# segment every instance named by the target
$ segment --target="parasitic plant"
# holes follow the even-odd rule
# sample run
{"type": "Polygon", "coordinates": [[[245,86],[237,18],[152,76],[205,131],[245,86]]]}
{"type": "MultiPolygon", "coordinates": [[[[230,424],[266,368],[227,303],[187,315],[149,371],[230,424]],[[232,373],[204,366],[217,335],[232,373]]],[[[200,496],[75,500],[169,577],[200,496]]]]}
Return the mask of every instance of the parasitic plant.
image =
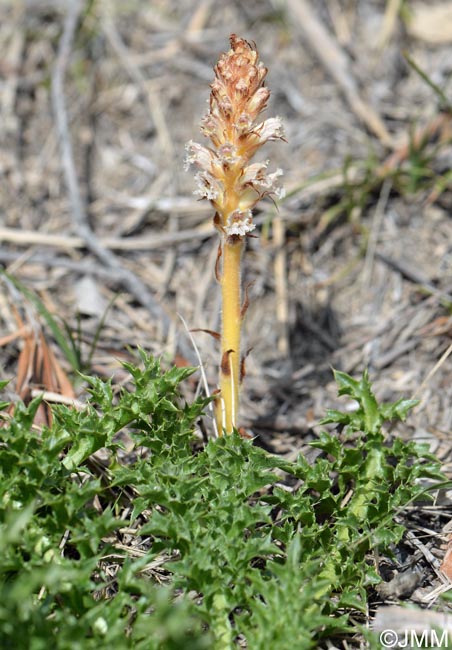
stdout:
{"type": "Polygon", "coordinates": [[[233,34],[230,37],[231,49],[222,55],[214,69],[216,77],[211,85],[209,110],[201,122],[201,131],[211,142],[208,148],[190,140],[187,146],[186,168],[193,162],[199,169],[196,175],[198,188],[194,192],[201,197],[210,200],[215,210],[214,223],[221,236],[215,273],[222,290],[222,312],[220,390],[216,403],[216,418],[219,433],[231,433],[237,426],[240,384],[243,374],[243,359],[241,355],[241,327],[248,300],[241,300],[241,261],[246,239],[255,228],[252,217],[252,209],[263,196],[282,196],[282,189],[278,184],[278,178],[283,172],[279,169],[272,173],[267,173],[268,161],[250,163],[257,150],[269,140],[285,139],[280,117],[259,121],[259,116],[267,104],[271,92],[264,85],[267,69],[259,60],[256,46],[233,34]]]}

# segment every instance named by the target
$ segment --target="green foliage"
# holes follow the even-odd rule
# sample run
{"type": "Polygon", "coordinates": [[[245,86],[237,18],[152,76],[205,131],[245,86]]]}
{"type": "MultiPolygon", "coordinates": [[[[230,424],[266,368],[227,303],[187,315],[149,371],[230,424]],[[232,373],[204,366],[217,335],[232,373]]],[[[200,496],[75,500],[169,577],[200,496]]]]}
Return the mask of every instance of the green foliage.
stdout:
{"type": "Polygon", "coordinates": [[[422,493],[417,479],[427,476],[440,478],[437,461],[423,448],[385,437],[381,428],[385,421],[403,419],[414,402],[407,401],[378,405],[366,374],[359,381],[336,371],[339,393],[357,400],[358,409],[344,413],[330,410],[325,421],[340,426],[345,442],[336,433],[323,432],[315,445],[322,452],[312,467],[301,455],[294,463],[271,455],[235,434],[212,441],[200,450],[193,446],[194,424],[208,400],[182,405],[177,387],[193,370],[175,368],[163,373],[158,362],[140,354],[143,368],[127,365],[134,387],[114,395],[111,384],[86,376],[92,397],[84,410],[56,407],[53,427],[39,432],[31,426],[39,401],[17,407],[15,414],[0,430],[0,647],[67,650],[98,648],[175,649],[234,648],[241,637],[254,650],[272,648],[301,650],[318,647],[322,639],[356,632],[349,615],[365,608],[368,589],[379,580],[367,556],[370,549],[386,552],[401,539],[404,530],[394,522],[394,514],[422,493]],[[122,442],[126,429],[134,448],[125,455],[122,442]],[[125,534],[134,537],[134,543],[124,544],[125,534]],[[297,489],[288,488],[297,479],[297,489]],[[353,445],[346,441],[353,434],[353,445]]]}

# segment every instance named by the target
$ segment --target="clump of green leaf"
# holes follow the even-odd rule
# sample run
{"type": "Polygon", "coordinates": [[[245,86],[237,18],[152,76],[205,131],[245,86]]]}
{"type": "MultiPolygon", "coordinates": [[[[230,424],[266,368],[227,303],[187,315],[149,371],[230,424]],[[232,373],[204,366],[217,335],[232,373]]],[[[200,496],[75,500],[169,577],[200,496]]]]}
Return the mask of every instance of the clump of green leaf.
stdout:
{"type": "Polygon", "coordinates": [[[143,371],[130,368],[136,374],[135,391],[123,390],[116,405],[112,404],[113,396],[110,384],[91,378],[92,401],[80,412],[65,407],[55,408],[55,422],[51,429],[35,430],[31,424],[40,400],[34,400],[28,407],[18,403],[13,420],[6,419],[0,431],[0,646],[38,650],[50,647],[72,650],[104,647],[139,648],[209,648],[209,638],[201,629],[201,622],[188,599],[182,598],[174,605],[172,592],[155,586],[149,579],[136,579],[149,561],[145,554],[138,562],[117,549],[119,528],[128,525],[121,517],[120,502],[124,495],[113,487],[110,471],[98,472],[92,454],[101,449],[107,451],[114,463],[120,446],[116,439],[116,434],[127,425],[139,427],[141,434],[152,426],[149,441],[160,435],[163,447],[185,449],[189,453],[188,441],[192,435],[193,421],[204,409],[202,400],[191,406],[177,406],[177,385],[192,371],[175,369],[162,375],[158,363],[149,361],[143,371]],[[109,569],[109,557],[114,557],[121,568],[113,579],[109,569]]]}
{"type": "Polygon", "coordinates": [[[334,432],[324,432],[315,444],[321,453],[312,466],[301,455],[294,463],[269,454],[236,434],[211,441],[200,450],[192,446],[194,426],[208,400],[182,404],[177,385],[193,371],[181,368],[162,372],[158,362],[142,355],[143,369],[127,364],[134,388],[121,390],[114,400],[111,383],[88,377],[92,397],[84,410],[56,407],[53,428],[36,431],[31,424],[39,401],[17,408],[13,420],[6,419],[0,431],[0,647],[53,648],[58,650],[107,647],[162,649],[235,648],[240,638],[253,650],[317,648],[323,639],[356,632],[349,615],[366,609],[368,588],[380,580],[367,556],[372,548],[383,553],[400,540],[404,529],[393,521],[396,512],[421,494],[420,477],[439,477],[437,461],[424,448],[385,437],[382,428],[385,421],[403,419],[414,402],[377,405],[366,374],[359,381],[336,372],[340,393],[355,399],[359,407],[353,412],[330,411],[325,421],[341,426],[345,442],[334,432]],[[134,443],[134,451],[124,458],[119,435],[126,428],[134,443]],[[353,444],[347,444],[347,434],[353,434],[353,444]],[[288,488],[295,477],[298,489],[288,488]]]}

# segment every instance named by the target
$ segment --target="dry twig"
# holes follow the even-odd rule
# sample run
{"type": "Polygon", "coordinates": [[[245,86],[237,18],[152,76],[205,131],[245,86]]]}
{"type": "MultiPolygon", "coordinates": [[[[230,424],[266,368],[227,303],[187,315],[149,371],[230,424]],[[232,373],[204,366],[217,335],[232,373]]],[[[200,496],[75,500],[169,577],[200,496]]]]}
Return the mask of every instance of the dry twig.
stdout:
{"type": "Polygon", "coordinates": [[[309,44],[325,68],[333,78],[345,96],[351,108],[355,114],[379,139],[385,146],[392,147],[392,139],[382,120],[375,110],[362,99],[356,81],[352,74],[348,59],[343,51],[315,14],[307,0],[287,0],[288,6],[297,22],[298,27],[309,44]]]}
{"type": "Polygon", "coordinates": [[[56,121],[62,164],[76,231],[87,247],[107,268],[114,269],[119,276],[123,285],[161,324],[165,336],[169,330],[171,322],[169,317],[162,306],[158,304],[146,285],[131,271],[123,267],[117,257],[101,244],[89,225],[87,213],[82,199],[75,166],[64,92],[64,79],[69,60],[75,33],[83,5],[80,0],[74,0],[68,6],[63,32],[60,39],[56,61],[52,73],[52,103],[56,121]]]}

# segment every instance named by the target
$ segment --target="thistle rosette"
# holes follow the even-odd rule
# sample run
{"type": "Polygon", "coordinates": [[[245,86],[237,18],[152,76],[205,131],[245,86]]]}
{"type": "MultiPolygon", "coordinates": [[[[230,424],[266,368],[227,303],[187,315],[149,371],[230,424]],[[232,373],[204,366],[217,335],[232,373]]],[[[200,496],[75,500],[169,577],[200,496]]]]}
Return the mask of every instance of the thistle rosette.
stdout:
{"type": "Polygon", "coordinates": [[[283,190],[277,179],[283,174],[281,169],[267,174],[268,161],[249,164],[256,151],[269,140],[285,139],[280,117],[273,117],[261,122],[256,122],[260,114],[266,107],[271,92],[263,85],[268,71],[259,59],[256,47],[233,34],[230,38],[231,48],[227,53],[222,54],[215,68],[215,79],[211,86],[210,107],[201,124],[201,132],[210,139],[212,146],[207,147],[192,141],[187,144],[186,169],[193,163],[200,169],[196,174],[197,186],[195,194],[210,201],[216,210],[215,225],[227,236],[245,236],[255,228],[252,218],[252,209],[264,195],[274,195],[278,198],[283,197],[283,190]]]}

